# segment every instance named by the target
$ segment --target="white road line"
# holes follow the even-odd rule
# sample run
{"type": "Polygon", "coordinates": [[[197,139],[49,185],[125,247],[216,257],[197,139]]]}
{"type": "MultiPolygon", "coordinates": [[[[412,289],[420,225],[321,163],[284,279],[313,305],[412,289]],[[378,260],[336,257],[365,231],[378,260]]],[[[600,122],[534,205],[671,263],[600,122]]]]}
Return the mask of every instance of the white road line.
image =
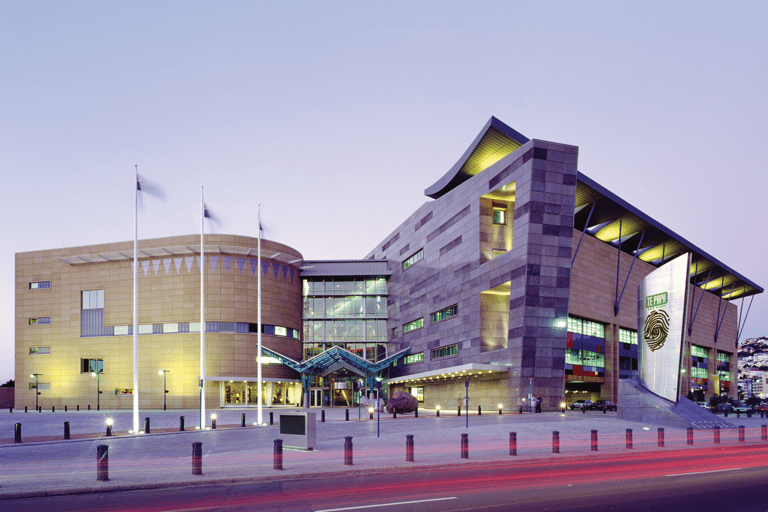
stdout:
{"type": "Polygon", "coordinates": [[[440,498],[420,500],[414,501],[398,502],[394,503],[378,504],[340,508],[319,510],[315,512],[339,512],[343,511],[364,509],[373,508],[392,506],[410,504],[414,504],[440,501],[458,499],[457,497],[446,497],[444,498],[440,498]]]}
{"type": "Polygon", "coordinates": [[[745,468],[729,468],[727,469],[716,470],[706,471],[692,472],[686,473],[670,474],[664,475],[667,477],[680,476],[700,474],[713,473],[731,471],[740,470],[745,468]]]}

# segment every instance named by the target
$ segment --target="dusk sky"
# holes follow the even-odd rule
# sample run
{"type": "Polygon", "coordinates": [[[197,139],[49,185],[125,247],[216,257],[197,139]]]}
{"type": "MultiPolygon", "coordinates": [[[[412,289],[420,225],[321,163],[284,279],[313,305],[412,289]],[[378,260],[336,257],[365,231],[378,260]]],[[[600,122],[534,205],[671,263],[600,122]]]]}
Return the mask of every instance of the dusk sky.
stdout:
{"type": "MultiPolygon", "coordinates": [[[[147,198],[139,215],[139,238],[199,233],[200,186],[212,212],[221,220],[212,231],[256,237],[258,203],[268,237],[298,249],[306,259],[361,259],[427,199],[423,192],[456,162],[492,115],[529,137],[579,146],[579,170],[758,285],[768,285],[764,196],[768,187],[765,149],[768,130],[768,2],[675,2],[374,2],[0,1],[0,170],[3,179],[0,275],[0,383],[14,377],[14,253],[133,239],[134,167],[166,191],[165,201],[147,198]]],[[[741,339],[768,335],[768,302],[762,293],[755,298],[741,339]]]]}

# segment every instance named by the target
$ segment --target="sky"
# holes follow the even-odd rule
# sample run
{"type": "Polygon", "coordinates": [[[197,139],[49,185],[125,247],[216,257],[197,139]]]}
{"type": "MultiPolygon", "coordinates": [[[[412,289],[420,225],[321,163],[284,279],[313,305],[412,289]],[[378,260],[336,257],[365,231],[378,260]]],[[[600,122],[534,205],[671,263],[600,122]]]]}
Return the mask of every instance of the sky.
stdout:
{"type": "MultiPolygon", "coordinates": [[[[0,383],[14,377],[14,255],[18,252],[132,240],[134,168],[165,190],[166,200],[146,199],[139,214],[139,238],[199,233],[200,187],[204,187],[206,204],[219,220],[211,231],[256,237],[259,204],[267,237],[298,249],[306,259],[354,259],[363,257],[429,198],[422,193],[457,161],[492,115],[529,137],[579,146],[579,170],[758,285],[768,285],[764,196],[768,186],[764,145],[768,127],[768,2],[746,1],[733,6],[711,1],[578,2],[456,1],[385,2],[301,1],[0,1],[0,171],[4,219],[0,229],[0,383]]],[[[767,335],[768,299],[755,297],[741,339],[767,335]]]]}

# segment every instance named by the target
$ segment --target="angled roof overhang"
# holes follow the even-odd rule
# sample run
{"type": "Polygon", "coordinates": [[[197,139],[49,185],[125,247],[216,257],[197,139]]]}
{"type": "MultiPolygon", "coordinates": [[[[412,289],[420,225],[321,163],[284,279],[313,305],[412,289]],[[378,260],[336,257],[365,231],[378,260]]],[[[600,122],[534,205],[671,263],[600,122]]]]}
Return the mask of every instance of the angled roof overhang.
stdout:
{"type": "Polygon", "coordinates": [[[370,377],[379,373],[388,367],[395,361],[408,353],[411,348],[406,348],[376,363],[372,363],[339,346],[335,346],[301,363],[262,346],[262,351],[267,355],[273,357],[292,369],[304,375],[311,375],[326,376],[334,372],[344,369],[356,374],[366,377],[370,377]]]}
{"type": "Polygon", "coordinates": [[[764,289],[759,286],[661,224],[580,172],[578,172],[575,206],[574,227],[579,230],[657,267],[679,255],[688,252],[692,253],[691,275],[692,283],[724,299],[729,300],[761,293],[764,289]]]}
{"type": "Polygon", "coordinates": [[[432,198],[437,199],[459,185],[505,157],[530,140],[526,137],[492,116],[462,156],[450,170],[434,184],[425,190],[425,195],[432,198]]]}
{"type": "MultiPolygon", "coordinates": [[[[93,263],[100,263],[112,261],[133,261],[134,255],[132,250],[123,251],[103,252],[95,254],[72,255],[57,258],[61,261],[70,265],[79,265],[93,263]]],[[[196,245],[186,245],[151,247],[138,249],[138,259],[200,255],[200,244],[196,245]]],[[[213,245],[205,244],[205,251],[207,255],[224,254],[255,258],[258,252],[256,247],[251,247],[224,245],[213,245]]],[[[266,251],[262,250],[262,258],[278,261],[288,264],[295,264],[303,261],[292,255],[275,251],[266,251]]]]}
{"type": "Polygon", "coordinates": [[[494,373],[508,373],[509,367],[500,365],[480,363],[470,363],[467,364],[413,374],[387,379],[385,382],[389,384],[398,383],[433,381],[443,379],[463,378],[478,375],[494,373]]]}

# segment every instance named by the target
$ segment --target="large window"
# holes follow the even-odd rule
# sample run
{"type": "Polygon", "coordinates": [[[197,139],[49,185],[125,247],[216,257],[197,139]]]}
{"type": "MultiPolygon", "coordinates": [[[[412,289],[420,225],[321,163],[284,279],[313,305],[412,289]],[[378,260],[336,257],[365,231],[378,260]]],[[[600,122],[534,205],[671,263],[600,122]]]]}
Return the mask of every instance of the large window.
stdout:
{"type": "Polygon", "coordinates": [[[104,309],[104,290],[92,290],[90,291],[82,291],[82,310],[97,309],[104,309]]]}
{"type": "Polygon", "coordinates": [[[603,324],[589,320],[568,316],[568,331],[577,334],[585,335],[604,339],[605,335],[605,329],[603,324]]]}
{"type": "Polygon", "coordinates": [[[633,330],[626,329],[619,327],[618,334],[619,332],[619,342],[628,344],[637,345],[638,341],[637,332],[633,330]]]}
{"type": "Polygon", "coordinates": [[[403,362],[406,365],[411,364],[420,363],[424,361],[424,356],[423,352],[420,352],[416,354],[411,354],[404,357],[403,362]]]}
{"type": "Polygon", "coordinates": [[[104,363],[103,359],[97,358],[81,358],[81,373],[104,373],[104,363]]]}
{"type": "Polygon", "coordinates": [[[406,334],[412,331],[422,328],[424,323],[423,322],[423,318],[418,318],[420,319],[415,320],[403,325],[403,333],[406,334]]]}
{"type": "Polygon", "coordinates": [[[423,259],[423,249],[421,249],[415,253],[404,261],[403,260],[402,266],[403,270],[405,270],[423,259]]]}
{"type": "Polygon", "coordinates": [[[458,306],[454,304],[454,305],[448,307],[436,312],[431,314],[432,323],[435,323],[451,317],[457,315],[458,310],[458,306]]]}
{"type": "Polygon", "coordinates": [[[51,287],[51,282],[49,281],[41,281],[37,282],[30,282],[29,285],[29,289],[50,289],[51,287]]]}
{"type": "Polygon", "coordinates": [[[493,217],[493,224],[502,225],[506,225],[506,209],[502,207],[498,207],[494,205],[493,208],[492,219],[493,217]]]}

